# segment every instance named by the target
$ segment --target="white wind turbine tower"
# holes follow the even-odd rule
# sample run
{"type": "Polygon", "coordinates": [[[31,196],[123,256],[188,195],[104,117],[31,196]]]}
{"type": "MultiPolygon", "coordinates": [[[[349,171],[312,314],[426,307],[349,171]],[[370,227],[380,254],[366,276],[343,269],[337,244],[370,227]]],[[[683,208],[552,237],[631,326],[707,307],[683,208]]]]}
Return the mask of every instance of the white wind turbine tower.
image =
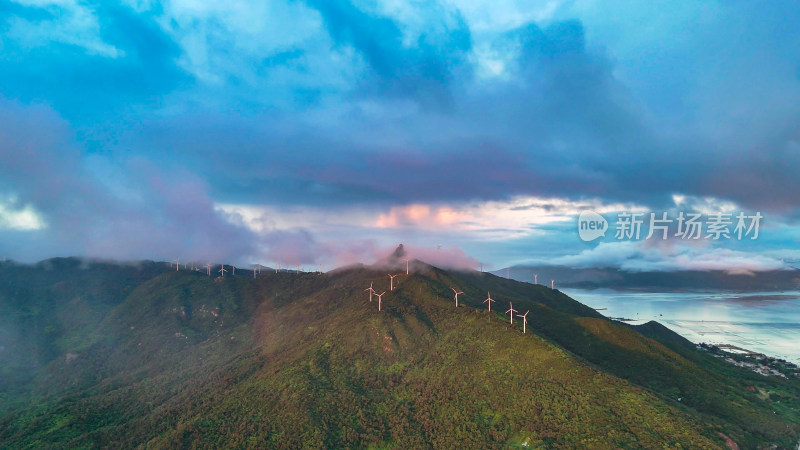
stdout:
{"type": "Polygon", "coordinates": [[[513,309],[512,302],[509,302],[510,308],[504,313],[509,314],[510,314],[510,322],[513,326],[513,319],[514,313],[518,312],[517,310],[513,309]]]}
{"type": "Polygon", "coordinates": [[[318,269],[317,271],[320,275],[322,272],[321,267],[321,263],[318,263],[318,269]]]}
{"type": "Polygon", "coordinates": [[[487,299],[482,303],[488,303],[488,309],[490,313],[491,311],[491,303],[496,301],[491,298],[490,292],[487,292],[487,299]]]}
{"type": "Polygon", "coordinates": [[[386,275],[390,278],[390,291],[393,291],[393,279],[399,275],[400,274],[393,274],[395,275],[389,274],[386,275]]]}
{"type": "Polygon", "coordinates": [[[211,265],[210,263],[206,265],[207,270],[209,278],[210,276],[210,271],[211,265]]]}
{"type": "Polygon", "coordinates": [[[180,259],[177,259],[175,260],[172,261],[176,264],[176,271],[179,271],[179,265],[180,259]]]}
{"type": "Polygon", "coordinates": [[[235,276],[235,265],[232,265],[232,276],[235,276]]]}
{"type": "Polygon", "coordinates": [[[525,314],[521,315],[517,315],[517,316],[522,318],[523,320],[523,333],[526,333],[526,328],[527,320],[526,316],[528,315],[529,311],[528,309],[525,314]]]}
{"type": "Polygon", "coordinates": [[[551,289],[554,289],[554,280],[551,280],[551,289]]]}
{"type": "Polygon", "coordinates": [[[381,307],[382,297],[386,292],[385,291],[380,294],[375,293],[375,295],[378,299],[378,310],[381,311],[381,307]]]}
{"type": "Polygon", "coordinates": [[[534,284],[538,284],[538,274],[534,274],[534,284]]]}
{"type": "Polygon", "coordinates": [[[406,274],[408,275],[410,274],[409,269],[409,264],[410,260],[411,259],[407,258],[403,260],[406,262],[406,266],[407,272],[406,274]]]}
{"type": "Polygon", "coordinates": [[[222,265],[220,270],[217,272],[221,273],[221,277],[224,277],[224,273],[228,271],[224,268],[224,265],[222,265]]]}
{"type": "Polygon", "coordinates": [[[455,306],[458,307],[458,296],[459,294],[463,294],[464,293],[460,291],[456,291],[456,289],[451,287],[455,295],[454,294],[455,302],[455,306]]]}
{"type": "Polygon", "coordinates": [[[278,273],[280,267],[280,263],[278,262],[276,262],[275,271],[275,273],[278,273]]]}
{"type": "Polygon", "coordinates": [[[375,293],[375,292],[373,288],[373,284],[371,281],[370,287],[366,289],[363,290],[365,291],[369,291],[370,295],[370,302],[372,302],[373,293],[374,295],[375,293]]]}
{"type": "Polygon", "coordinates": [[[259,265],[258,264],[254,264],[253,273],[253,278],[256,279],[258,268],[259,265]]]}

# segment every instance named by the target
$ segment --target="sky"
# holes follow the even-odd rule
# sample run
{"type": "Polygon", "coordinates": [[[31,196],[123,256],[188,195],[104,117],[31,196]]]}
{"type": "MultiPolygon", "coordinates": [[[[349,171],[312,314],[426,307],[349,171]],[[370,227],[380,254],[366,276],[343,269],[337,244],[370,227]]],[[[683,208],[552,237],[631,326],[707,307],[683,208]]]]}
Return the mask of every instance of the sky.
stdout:
{"type": "Polygon", "coordinates": [[[800,57],[800,5],[795,2],[725,1],[456,0],[422,1],[293,0],[289,1],[154,1],[0,0],[0,255],[26,263],[57,256],[213,262],[335,266],[378,259],[402,242],[416,255],[462,267],[497,269],[513,264],[563,264],[581,267],[610,266],[636,270],[718,269],[750,274],[800,263],[800,57]],[[673,221],[666,239],[616,237],[620,219],[629,213],[675,218],[682,212],[702,213],[702,221],[730,213],[732,233],[738,216],[760,217],[757,237],[684,239],[673,221]],[[583,211],[595,211],[608,221],[609,232],[590,242],[579,239],[578,217],[583,211]]]}

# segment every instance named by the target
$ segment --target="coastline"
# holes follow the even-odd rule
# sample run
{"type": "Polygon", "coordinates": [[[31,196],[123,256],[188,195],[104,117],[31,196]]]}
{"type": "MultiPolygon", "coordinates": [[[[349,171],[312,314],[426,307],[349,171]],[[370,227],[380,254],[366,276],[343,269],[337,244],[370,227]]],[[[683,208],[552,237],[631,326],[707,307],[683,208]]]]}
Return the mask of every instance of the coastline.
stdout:
{"type": "Polygon", "coordinates": [[[632,325],[640,325],[654,320],[695,344],[730,345],[800,365],[800,350],[796,343],[800,341],[800,292],[795,291],[757,292],[753,293],[709,291],[699,292],[634,292],[627,290],[598,290],[564,289],[565,293],[610,318],[632,325]]]}

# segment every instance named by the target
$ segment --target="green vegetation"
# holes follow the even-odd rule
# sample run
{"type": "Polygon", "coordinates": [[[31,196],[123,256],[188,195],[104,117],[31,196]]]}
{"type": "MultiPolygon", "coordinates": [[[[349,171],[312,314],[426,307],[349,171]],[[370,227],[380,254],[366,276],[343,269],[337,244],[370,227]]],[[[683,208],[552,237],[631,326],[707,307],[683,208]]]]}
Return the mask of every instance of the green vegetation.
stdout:
{"type": "Polygon", "coordinates": [[[358,266],[321,275],[263,272],[258,279],[243,277],[215,279],[196,272],[174,272],[155,262],[134,266],[94,263],[89,270],[78,260],[48,261],[50,269],[8,265],[0,267],[0,406],[0,447],[190,447],[223,446],[299,448],[304,447],[444,448],[465,447],[618,447],[721,448],[727,436],[744,448],[773,445],[790,448],[800,434],[800,384],[797,379],[768,378],[726,363],[655,323],[636,328],[613,322],[557,291],[486,274],[446,272],[429,266],[417,274],[395,278],[396,289],[385,296],[381,313],[363,290],[373,280],[378,288],[389,284],[384,271],[358,266]],[[488,313],[481,303],[488,289],[498,302],[494,308],[504,311],[510,300],[521,314],[530,308],[528,334],[497,312],[488,313]],[[453,307],[451,285],[464,291],[462,308],[453,307]]]}

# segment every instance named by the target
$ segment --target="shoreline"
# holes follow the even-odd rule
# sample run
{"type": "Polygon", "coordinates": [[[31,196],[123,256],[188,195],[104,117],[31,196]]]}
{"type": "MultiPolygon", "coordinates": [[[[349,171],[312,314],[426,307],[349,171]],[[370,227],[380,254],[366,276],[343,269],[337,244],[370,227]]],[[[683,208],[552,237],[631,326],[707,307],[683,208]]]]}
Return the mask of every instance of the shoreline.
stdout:
{"type": "Polygon", "coordinates": [[[796,378],[800,377],[800,365],[784,359],[772,357],[736,346],[723,344],[719,345],[701,343],[696,345],[697,350],[706,351],[719,358],[723,358],[733,365],[751,370],[764,376],[777,376],[785,378],[795,377],[796,378]]]}
{"type": "Polygon", "coordinates": [[[640,325],[651,321],[656,321],[694,344],[705,343],[717,345],[730,345],[800,365],[800,350],[796,343],[800,341],[800,290],[790,293],[777,291],[767,292],[722,292],[718,291],[694,292],[635,292],[603,289],[597,290],[565,289],[567,295],[596,310],[608,318],[632,325],[640,325]]]}

